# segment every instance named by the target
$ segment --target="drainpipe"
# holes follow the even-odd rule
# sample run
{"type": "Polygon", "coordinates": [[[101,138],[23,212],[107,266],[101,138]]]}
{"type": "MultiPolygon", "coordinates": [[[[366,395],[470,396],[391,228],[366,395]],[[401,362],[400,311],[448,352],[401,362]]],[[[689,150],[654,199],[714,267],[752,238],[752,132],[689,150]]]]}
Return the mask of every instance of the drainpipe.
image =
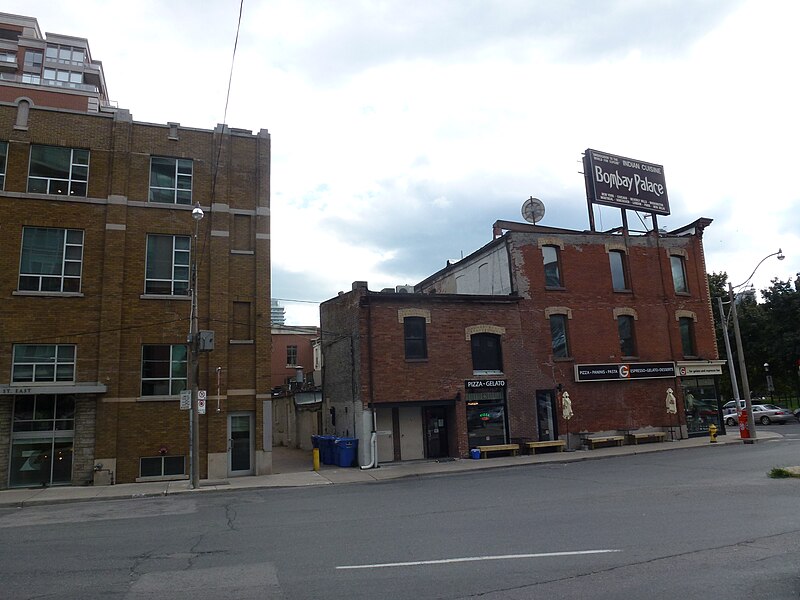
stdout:
{"type": "Polygon", "coordinates": [[[371,304],[367,297],[367,357],[369,384],[369,406],[372,411],[372,431],[370,437],[370,451],[371,455],[369,464],[361,466],[362,470],[374,468],[378,467],[377,436],[377,423],[376,410],[374,404],[373,369],[372,360],[372,339],[371,316],[371,304]]]}

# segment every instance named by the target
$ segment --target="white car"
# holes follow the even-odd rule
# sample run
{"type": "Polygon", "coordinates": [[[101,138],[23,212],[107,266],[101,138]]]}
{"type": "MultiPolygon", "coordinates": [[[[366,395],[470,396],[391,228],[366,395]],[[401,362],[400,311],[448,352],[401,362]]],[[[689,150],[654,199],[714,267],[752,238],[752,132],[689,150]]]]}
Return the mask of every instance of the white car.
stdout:
{"type": "MultiPolygon", "coordinates": [[[[792,417],[792,413],[787,409],[771,404],[753,404],[752,407],[754,420],[764,425],[768,425],[774,423],[784,424],[792,417]]],[[[725,423],[729,426],[735,426],[738,422],[738,415],[734,412],[728,412],[725,416],[725,423]]],[[[724,406],[726,407],[731,404],[730,410],[734,410],[734,402],[730,402],[724,406]]],[[[744,409],[744,401],[740,401],[742,405],[742,409],[744,409]]]]}

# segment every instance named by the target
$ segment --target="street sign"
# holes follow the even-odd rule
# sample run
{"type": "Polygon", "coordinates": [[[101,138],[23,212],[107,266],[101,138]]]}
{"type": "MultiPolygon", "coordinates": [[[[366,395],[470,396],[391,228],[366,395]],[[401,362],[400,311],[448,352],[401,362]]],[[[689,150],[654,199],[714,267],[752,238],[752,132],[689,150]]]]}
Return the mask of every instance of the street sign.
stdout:
{"type": "Polygon", "coordinates": [[[206,390],[198,390],[197,394],[198,402],[198,414],[206,414],[206,400],[207,394],[206,390]]]}
{"type": "Polygon", "coordinates": [[[182,390],[180,393],[180,410],[189,410],[191,406],[191,390],[182,390]]]}

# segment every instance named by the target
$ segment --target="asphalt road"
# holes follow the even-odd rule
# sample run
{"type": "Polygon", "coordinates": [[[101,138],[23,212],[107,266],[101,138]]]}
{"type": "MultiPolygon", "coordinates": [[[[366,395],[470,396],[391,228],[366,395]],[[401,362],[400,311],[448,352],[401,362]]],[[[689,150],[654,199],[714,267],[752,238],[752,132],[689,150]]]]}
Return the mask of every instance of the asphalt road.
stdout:
{"type": "Polygon", "coordinates": [[[0,598],[125,598],[414,599],[645,598],[800,598],[800,479],[769,479],[766,473],[774,466],[800,465],[800,425],[773,426],[785,439],[746,446],[724,445],[563,464],[533,465],[465,474],[397,480],[383,483],[180,495],[164,498],[84,503],[0,510],[0,598]]]}

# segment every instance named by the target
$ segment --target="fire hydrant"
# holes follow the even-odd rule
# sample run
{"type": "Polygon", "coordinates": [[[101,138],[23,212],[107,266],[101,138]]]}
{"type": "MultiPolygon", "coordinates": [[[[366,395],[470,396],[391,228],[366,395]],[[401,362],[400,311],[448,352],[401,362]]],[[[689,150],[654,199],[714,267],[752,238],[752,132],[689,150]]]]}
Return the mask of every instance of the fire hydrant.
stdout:
{"type": "Polygon", "coordinates": [[[712,424],[709,425],[710,443],[716,443],[717,441],[717,429],[716,425],[712,424]]]}

